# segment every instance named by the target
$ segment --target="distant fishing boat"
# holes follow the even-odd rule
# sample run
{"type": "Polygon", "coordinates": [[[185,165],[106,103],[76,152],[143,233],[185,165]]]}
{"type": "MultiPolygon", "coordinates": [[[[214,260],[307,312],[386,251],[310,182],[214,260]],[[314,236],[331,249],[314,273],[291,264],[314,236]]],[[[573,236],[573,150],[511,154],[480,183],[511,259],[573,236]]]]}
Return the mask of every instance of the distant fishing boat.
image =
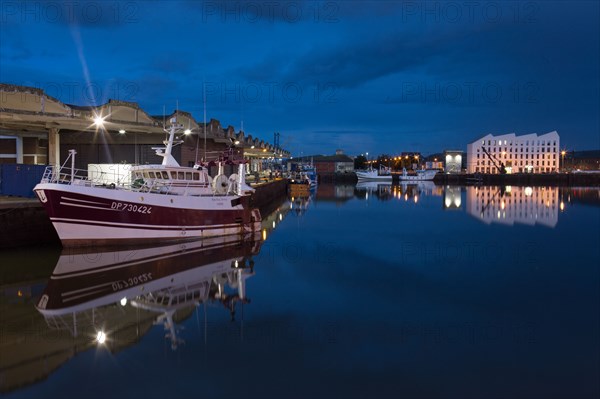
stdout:
{"type": "Polygon", "coordinates": [[[403,168],[403,172],[399,176],[400,181],[426,181],[433,180],[438,171],[437,169],[416,170],[414,174],[407,173],[406,168],[403,168]]]}
{"type": "Polygon", "coordinates": [[[373,169],[372,167],[367,170],[359,170],[355,172],[359,180],[387,181],[392,182],[392,177],[390,169],[380,165],[379,170],[373,169]]]}
{"type": "Polygon", "coordinates": [[[290,175],[289,186],[288,191],[290,196],[295,197],[300,197],[309,196],[312,185],[311,180],[307,174],[303,172],[297,172],[290,175]]]}
{"type": "Polygon", "coordinates": [[[164,147],[154,148],[157,155],[163,157],[163,164],[136,166],[132,167],[132,184],[127,186],[100,183],[89,178],[86,170],[74,169],[76,153],[73,149],[62,167],[49,166],[34,190],[45,209],[64,247],[92,245],[107,245],[160,242],[247,233],[261,230],[261,216],[258,209],[252,209],[250,205],[250,195],[254,190],[245,183],[245,169],[243,161],[238,161],[238,172],[228,177],[223,174],[222,162],[219,163],[219,174],[212,179],[203,166],[181,167],[172,155],[172,148],[183,141],[175,139],[175,135],[184,130],[174,117],[169,128],[164,130],[169,134],[164,147]],[[72,167],[65,166],[70,158],[72,167]]]}

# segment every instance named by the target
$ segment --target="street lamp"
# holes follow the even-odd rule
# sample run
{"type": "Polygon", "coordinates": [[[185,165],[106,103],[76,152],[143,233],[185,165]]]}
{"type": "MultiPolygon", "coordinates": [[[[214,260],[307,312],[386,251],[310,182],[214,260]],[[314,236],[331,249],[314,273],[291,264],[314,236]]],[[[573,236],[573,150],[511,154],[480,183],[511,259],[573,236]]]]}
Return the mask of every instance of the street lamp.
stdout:
{"type": "Polygon", "coordinates": [[[565,167],[564,163],[564,159],[566,154],[566,151],[564,150],[561,151],[562,161],[562,168],[564,172],[565,167]]]}

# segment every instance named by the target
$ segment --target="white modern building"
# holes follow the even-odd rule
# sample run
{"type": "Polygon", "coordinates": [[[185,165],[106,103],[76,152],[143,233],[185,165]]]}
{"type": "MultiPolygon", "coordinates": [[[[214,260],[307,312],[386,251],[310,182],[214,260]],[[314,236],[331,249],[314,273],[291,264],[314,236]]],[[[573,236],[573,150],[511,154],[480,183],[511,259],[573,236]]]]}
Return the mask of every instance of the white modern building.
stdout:
{"type": "Polygon", "coordinates": [[[517,136],[513,133],[497,136],[489,134],[467,145],[467,173],[489,173],[494,174],[499,173],[498,168],[502,163],[506,169],[507,173],[543,173],[558,172],[560,164],[560,138],[556,130],[543,135],[531,134],[517,136]],[[483,152],[484,147],[490,155],[483,152]]]}

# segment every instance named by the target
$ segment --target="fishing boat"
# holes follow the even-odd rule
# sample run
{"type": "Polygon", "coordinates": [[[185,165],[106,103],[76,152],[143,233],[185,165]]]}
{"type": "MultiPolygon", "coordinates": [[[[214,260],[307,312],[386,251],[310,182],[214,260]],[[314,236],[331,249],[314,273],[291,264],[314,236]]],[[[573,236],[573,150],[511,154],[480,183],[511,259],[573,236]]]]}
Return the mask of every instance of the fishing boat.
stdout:
{"type": "Polygon", "coordinates": [[[259,210],[250,207],[250,196],[254,190],[245,183],[245,166],[243,161],[226,160],[238,164],[238,172],[228,176],[223,173],[224,158],[219,160],[219,172],[213,179],[204,166],[181,167],[172,155],[172,147],[183,142],[175,136],[183,132],[183,126],[173,118],[163,147],[153,148],[163,159],[162,164],[137,166],[131,168],[131,185],[102,183],[88,176],[88,171],[75,169],[75,151],[70,149],[68,158],[61,167],[49,166],[34,191],[45,209],[64,247],[95,245],[133,244],[183,240],[247,233],[260,230],[261,218],[259,210]],[[70,159],[71,167],[66,166],[70,159]]]}
{"type": "Polygon", "coordinates": [[[311,181],[307,174],[303,172],[296,172],[291,175],[289,181],[288,191],[290,196],[295,197],[306,197],[310,195],[311,185],[311,181]]]}
{"type": "Polygon", "coordinates": [[[387,181],[392,182],[392,177],[390,169],[380,165],[379,170],[373,169],[372,167],[367,170],[359,170],[355,172],[357,176],[359,181],[363,180],[380,181],[387,181]]]}
{"type": "Polygon", "coordinates": [[[416,170],[414,174],[408,174],[406,168],[403,168],[403,172],[399,176],[400,181],[404,182],[405,181],[428,181],[433,180],[438,171],[437,169],[416,170]]]}

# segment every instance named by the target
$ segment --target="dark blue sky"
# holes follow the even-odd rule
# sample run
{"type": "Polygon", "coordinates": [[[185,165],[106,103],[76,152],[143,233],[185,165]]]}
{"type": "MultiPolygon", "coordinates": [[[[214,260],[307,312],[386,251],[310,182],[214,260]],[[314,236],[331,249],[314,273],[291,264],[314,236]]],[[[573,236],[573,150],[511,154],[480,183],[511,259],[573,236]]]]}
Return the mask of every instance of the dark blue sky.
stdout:
{"type": "Polygon", "coordinates": [[[316,1],[104,1],[26,2],[1,0],[0,82],[36,86],[66,103],[84,104],[101,103],[111,98],[137,102],[152,115],[172,111],[177,105],[202,120],[204,82],[208,117],[239,129],[243,119],[245,132],[272,142],[275,130],[281,132],[281,144],[294,154],[333,153],[337,147],[352,155],[420,151],[426,154],[451,149],[466,149],[466,144],[488,133],[542,133],[558,130],[564,149],[600,149],[599,100],[600,87],[599,42],[600,9],[598,1],[427,1],[316,1]]]}

